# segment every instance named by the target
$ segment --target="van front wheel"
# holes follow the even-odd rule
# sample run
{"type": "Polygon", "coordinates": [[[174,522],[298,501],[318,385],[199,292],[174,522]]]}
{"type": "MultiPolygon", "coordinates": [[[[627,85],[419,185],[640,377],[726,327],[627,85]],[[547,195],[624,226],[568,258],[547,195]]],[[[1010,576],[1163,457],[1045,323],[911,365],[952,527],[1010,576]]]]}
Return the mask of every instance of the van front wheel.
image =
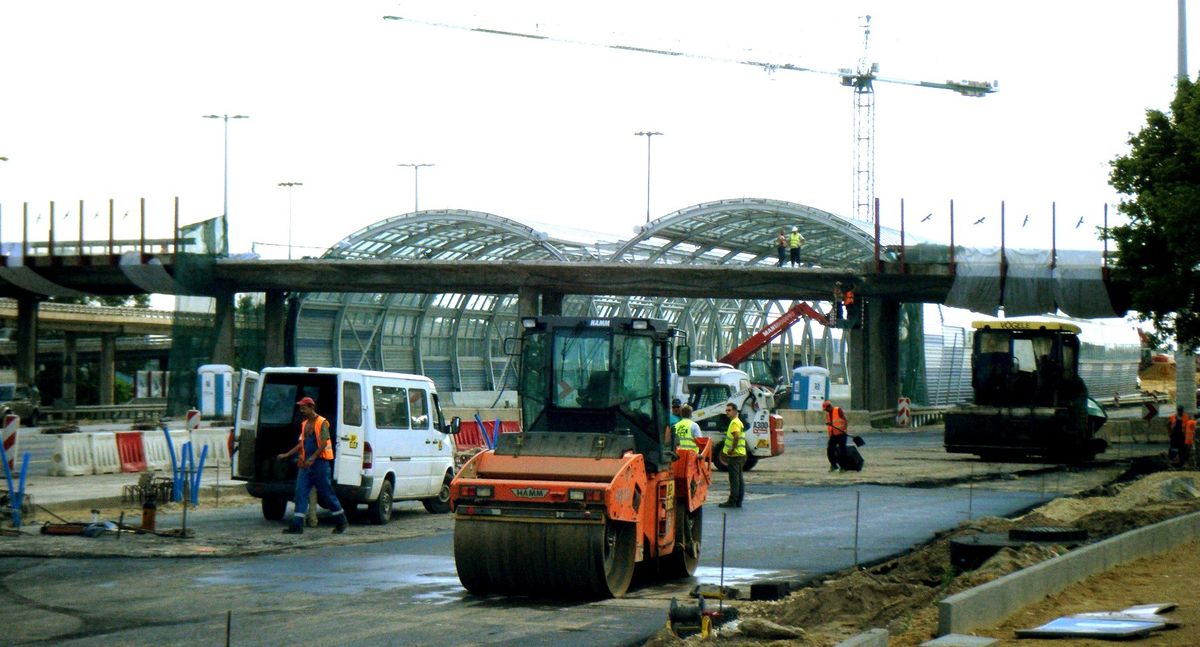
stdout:
{"type": "Polygon", "coordinates": [[[278,521],[283,518],[287,507],[288,499],[281,496],[264,496],[261,501],[263,515],[266,520],[271,521],[278,521]]]}
{"type": "Polygon", "coordinates": [[[448,471],[445,475],[437,496],[421,500],[428,513],[439,514],[443,514],[451,512],[450,503],[450,486],[453,479],[452,473],[448,471]]]}
{"type": "Polygon", "coordinates": [[[375,501],[368,504],[368,518],[371,523],[377,525],[383,525],[388,523],[391,519],[393,503],[393,483],[389,480],[385,480],[382,486],[379,496],[375,501]]]}

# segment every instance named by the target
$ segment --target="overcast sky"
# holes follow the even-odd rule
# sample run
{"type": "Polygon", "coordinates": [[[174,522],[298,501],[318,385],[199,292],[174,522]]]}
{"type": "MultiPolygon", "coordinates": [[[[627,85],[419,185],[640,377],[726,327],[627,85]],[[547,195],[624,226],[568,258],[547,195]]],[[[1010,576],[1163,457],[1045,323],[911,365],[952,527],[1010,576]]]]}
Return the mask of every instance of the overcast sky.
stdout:
{"type": "Polygon", "coordinates": [[[1048,246],[1050,203],[1058,201],[1060,248],[1093,248],[1104,205],[1118,200],[1107,184],[1109,160],[1126,151],[1129,133],[1142,127],[1145,109],[1169,106],[1176,68],[1175,0],[893,0],[889,2],[559,2],[68,1],[0,2],[0,157],[1,237],[19,240],[22,203],[29,203],[32,238],[45,240],[50,201],[55,201],[60,238],[77,236],[82,198],[86,238],[106,238],[108,199],[115,199],[119,236],[137,237],[138,198],[146,198],[150,236],[170,236],[173,198],[179,197],[184,224],[222,212],[222,123],[203,114],[249,114],[229,124],[229,213],[232,250],[287,257],[289,194],[278,183],[292,180],[295,254],[315,254],[366,225],[413,210],[413,171],[398,163],[431,163],[420,173],[420,207],[469,209],[509,217],[541,229],[542,223],[628,236],[646,217],[646,140],[634,131],[662,131],[653,139],[651,209],[653,218],[705,201],[745,197],[782,199],[848,216],[852,198],[852,93],[833,76],[761,69],[691,57],[666,57],[382,20],[384,15],[541,34],[580,41],[629,44],[725,58],[751,58],[832,70],[854,66],[863,46],[859,15],[872,14],[871,56],[884,76],[916,80],[999,80],[1000,90],[984,98],[966,98],[947,91],[877,83],[876,180],[886,225],[897,225],[899,201],[905,199],[911,233],[946,241],[948,202],[955,199],[959,242],[983,246],[998,241],[1000,200],[1007,201],[1010,246],[1048,246]]]}

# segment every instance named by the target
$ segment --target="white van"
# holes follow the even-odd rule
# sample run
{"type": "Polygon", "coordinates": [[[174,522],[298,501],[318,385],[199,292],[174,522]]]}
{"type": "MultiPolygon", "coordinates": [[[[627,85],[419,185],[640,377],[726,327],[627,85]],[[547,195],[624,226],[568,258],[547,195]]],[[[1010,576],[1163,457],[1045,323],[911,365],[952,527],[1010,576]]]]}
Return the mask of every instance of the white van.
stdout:
{"type": "Polygon", "coordinates": [[[450,435],[459,432],[459,418],[445,422],[434,383],[427,376],[336,368],[291,367],[265,369],[261,375],[243,370],[235,433],[238,441],[235,479],[247,481],[248,493],[262,499],[262,513],[267,520],[281,520],[295,492],[296,460],[279,461],[276,457],[297,445],[301,420],[295,403],[306,395],[316,401],[316,413],[328,419],[334,440],[333,488],[347,513],[365,502],[371,523],[388,523],[394,500],[420,500],[430,513],[449,513],[449,485],[453,477],[454,459],[450,435]]]}

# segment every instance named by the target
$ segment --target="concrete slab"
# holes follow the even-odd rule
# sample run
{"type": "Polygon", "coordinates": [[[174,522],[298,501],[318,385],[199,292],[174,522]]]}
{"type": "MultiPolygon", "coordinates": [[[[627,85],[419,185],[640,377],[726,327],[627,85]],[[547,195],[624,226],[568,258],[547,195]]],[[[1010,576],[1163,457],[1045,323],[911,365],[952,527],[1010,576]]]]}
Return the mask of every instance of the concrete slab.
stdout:
{"type": "Polygon", "coordinates": [[[872,629],[853,637],[836,644],[835,647],[887,647],[889,642],[889,635],[886,629],[872,629]]]}
{"type": "Polygon", "coordinates": [[[987,637],[974,636],[959,634],[949,634],[938,638],[921,643],[921,647],[990,647],[1001,644],[998,639],[987,637]]]}
{"type": "Polygon", "coordinates": [[[994,625],[1029,604],[1062,590],[1072,584],[1117,565],[1150,555],[1160,553],[1200,535],[1200,511],[1124,533],[1021,570],[975,588],[947,597],[939,603],[939,635],[967,632],[975,628],[994,625]]]}

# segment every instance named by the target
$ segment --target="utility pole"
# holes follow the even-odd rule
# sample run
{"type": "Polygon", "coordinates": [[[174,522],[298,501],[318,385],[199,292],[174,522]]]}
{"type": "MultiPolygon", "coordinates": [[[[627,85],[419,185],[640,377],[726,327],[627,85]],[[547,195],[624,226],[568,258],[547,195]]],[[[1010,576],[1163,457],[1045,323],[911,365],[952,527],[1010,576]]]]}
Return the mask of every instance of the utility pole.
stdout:
{"type": "Polygon", "coordinates": [[[643,131],[634,133],[635,136],[645,136],[647,143],[647,169],[646,176],[647,180],[646,201],[646,222],[649,223],[650,219],[650,200],[651,178],[651,142],[653,136],[660,136],[664,134],[660,132],[643,131]]]}
{"type": "Polygon", "coordinates": [[[303,182],[279,182],[278,186],[287,188],[288,192],[289,205],[288,216],[288,260],[292,260],[292,234],[293,228],[292,224],[293,204],[292,200],[294,187],[303,186],[303,182]]]}
{"type": "Polygon", "coordinates": [[[432,167],[436,164],[426,163],[402,163],[396,165],[399,167],[409,167],[413,168],[414,174],[414,212],[419,211],[419,169],[422,167],[432,167]]]}

